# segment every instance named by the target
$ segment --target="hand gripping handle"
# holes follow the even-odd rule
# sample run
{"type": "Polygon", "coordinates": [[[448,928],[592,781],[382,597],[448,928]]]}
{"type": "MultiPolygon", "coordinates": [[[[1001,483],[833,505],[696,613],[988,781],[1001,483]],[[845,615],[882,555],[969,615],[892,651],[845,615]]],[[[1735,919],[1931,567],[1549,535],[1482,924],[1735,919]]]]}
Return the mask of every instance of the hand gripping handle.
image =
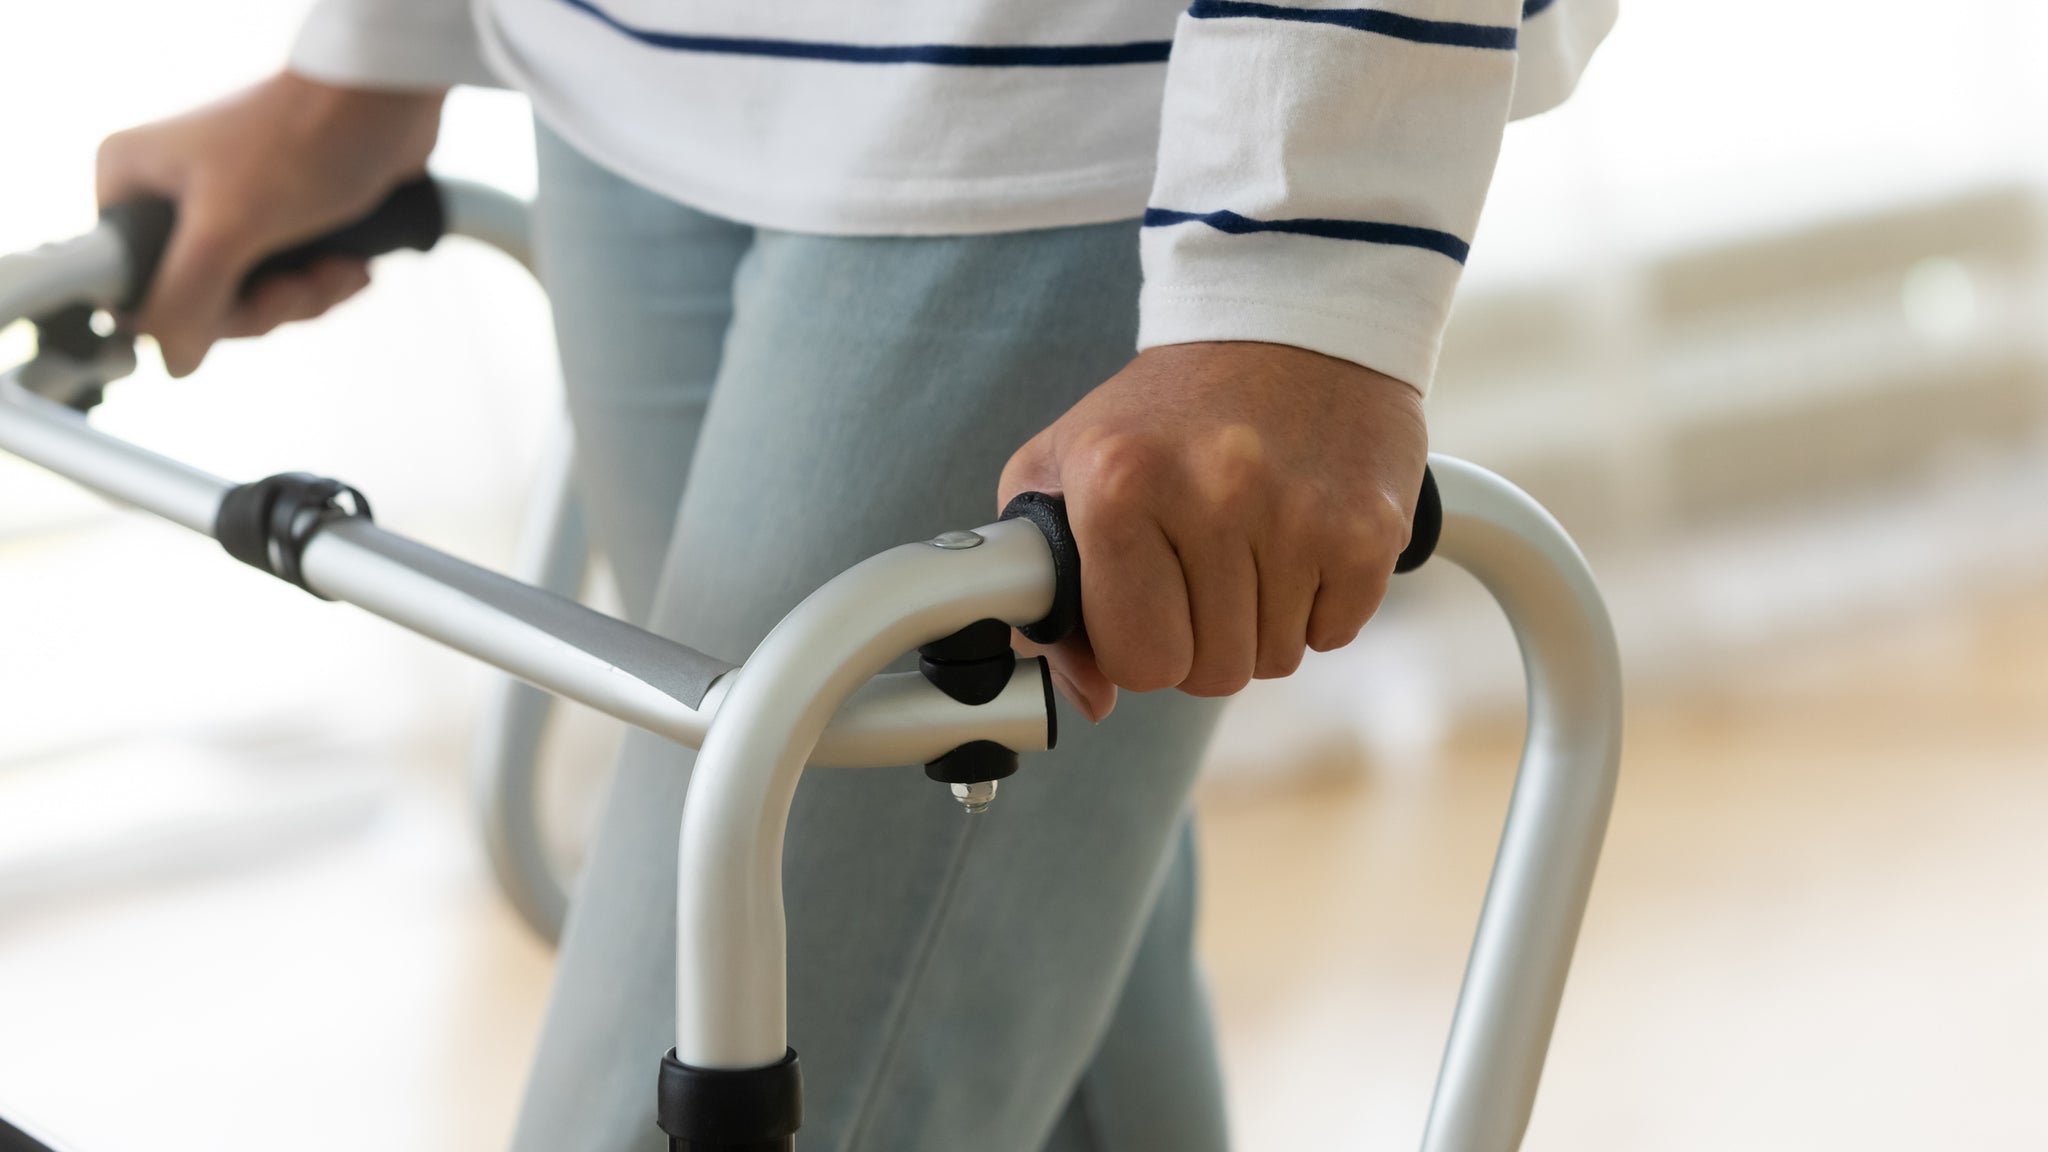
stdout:
{"type": "MultiPolygon", "coordinates": [[[[244,293],[266,277],[300,271],[327,257],[342,256],[366,259],[402,249],[431,250],[446,230],[446,215],[441,191],[432,178],[423,176],[399,186],[364,217],[268,257],[253,268],[243,282],[244,293]]],[[[120,234],[128,257],[128,274],[119,307],[129,310],[139,307],[147,296],[176,224],[177,204],[168,198],[146,197],[109,205],[102,212],[102,221],[120,234]]]]}
{"type": "MultiPolygon", "coordinates": [[[[1039,492],[1024,492],[1013,498],[1001,513],[1000,520],[1023,518],[1032,522],[1045,537],[1053,558],[1056,585],[1053,606],[1044,618],[1020,629],[1025,637],[1040,644],[1054,644],[1082,627],[1081,582],[1081,557],[1062,497],[1039,492]]],[[[1434,475],[1425,468],[1409,542],[1395,564],[1395,573],[1406,573],[1419,567],[1433,552],[1442,528],[1443,514],[1434,475]]]]}

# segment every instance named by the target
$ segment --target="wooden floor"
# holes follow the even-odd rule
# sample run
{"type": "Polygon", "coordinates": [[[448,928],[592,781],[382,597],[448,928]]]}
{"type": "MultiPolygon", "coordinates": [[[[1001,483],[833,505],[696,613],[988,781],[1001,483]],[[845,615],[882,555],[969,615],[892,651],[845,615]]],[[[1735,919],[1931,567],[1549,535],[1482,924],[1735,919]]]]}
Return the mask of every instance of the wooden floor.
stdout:
{"type": "MultiPolygon", "coordinates": [[[[1685,692],[1633,701],[1622,792],[1527,1148],[1574,1151],[2048,1149],[2048,611],[2048,588],[1790,644],[1685,692]]],[[[550,960],[493,898],[445,766],[461,759],[453,745],[419,752],[359,814],[215,861],[37,902],[0,892],[0,1101],[38,1117],[85,1152],[249,1152],[280,1147],[472,1152],[502,1147],[544,995],[550,960]]],[[[1333,763],[1283,787],[1216,784],[1205,791],[1205,940],[1230,1065],[1234,1124],[1247,1152],[1414,1147],[1520,736],[1513,716],[1460,730],[1432,768],[1391,773],[1333,763]]]]}

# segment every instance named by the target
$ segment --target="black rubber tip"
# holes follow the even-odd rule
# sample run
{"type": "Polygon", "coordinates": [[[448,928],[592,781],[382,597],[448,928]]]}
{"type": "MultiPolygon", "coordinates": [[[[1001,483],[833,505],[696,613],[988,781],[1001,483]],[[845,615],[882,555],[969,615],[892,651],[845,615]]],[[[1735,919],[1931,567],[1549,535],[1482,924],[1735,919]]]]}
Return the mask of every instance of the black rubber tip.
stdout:
{"type": "Polygon", "coordinates": [[[1430,558],[1440,538],[1443,521],[1442,505],[1432,472],[1426,467],[1411,530],[1411,538],[1407,546],[1397,559],[1394,570],[1397,574],[1410,572],[1418,568],[1430,558]]]}
{"type": "Polygon", "coordinates": [[[699,1152],[739,1152],[746,1149],[787,1147],[803,1121],[801,1078],[796,1053],[789,1049],[782,1060],[774,1065],[750,1069],[703,1069],[681,1063],[672,1048],[662,1059],[658,1084],[657,1122],[675,1146],[699,1152]]]}
{"type": "Polygon", "coordinates": [[[1019,518],[1030,520],[1043,534],[1051,550],[1056,582],[1054,601],[1048,614],[1042,619],[1019,629],[1025,637],[1039,644],[1054,644],[1082,627],[1081,582],[1081,559],[1061,497],[1037,492],[1025,492],[1012,499],[1002,512],[1000,520],[1019,518]]]}

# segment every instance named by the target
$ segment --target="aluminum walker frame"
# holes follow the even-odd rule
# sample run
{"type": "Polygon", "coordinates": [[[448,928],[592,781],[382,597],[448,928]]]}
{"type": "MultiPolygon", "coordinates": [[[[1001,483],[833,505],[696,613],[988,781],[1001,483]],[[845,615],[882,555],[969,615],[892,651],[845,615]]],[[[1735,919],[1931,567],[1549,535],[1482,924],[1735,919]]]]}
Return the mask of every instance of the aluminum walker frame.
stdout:
{"type": "MultiPolygon", "coordinates": [[[[530,923],[549,936],[560,924],[566,889],[542,850],[535,817],[534,747],[551,693],[700,749],[680,832],[676,1047],[662,1065],[657,1117],[678,1152],[791,1150],[800,1116],[800,1082],[786,1035],[782,836],[805,767],[925,764],[973,809],[1024,753],[1052,743],[1050,679],[1010,656],[1005,627],[1079,618],[1078,554],[1055,501],[1027,501],[1023,515],[886,551],[850,569],[809,596],[737,668],[575,603],[584,557],[566,450],[556,452],[521,567],[538,588],[481,569],[375,526],[362,495],[333,481],[293,473],[241,486],[94,430],[85,417],[105,386],[134,368],[132,344],[94,328],[94,311],[130,307],[145,293],[176,213],[166,202],[115,206],[89,234],[0,260],[0,327],[23,317],[38,322],[39,355],[0,376],[0,447],[112,499],[220,539],[230,553],[329,599],[347,601],[502,669],[520,682],[495,696],[478,764],[487,835],[501,882],[530,923]],[[895,658],[922,646],[924,672],[882,673],[895,658]]],[[[1423,1137],[1424,1152],[1509,1152],[1519,1146],[1534,1100],[1612,804],[1621,747],[1621,673],[1612,628],[1588,565],[1565,532],[1535,501],[1499,477],[1461,460],[1432,455],[1430,511],[1441,510],[1434,551],[1476,576],[1503,608],[1519,642],[1528,683],[1527,739],[1423,1137]]],[[[424,180],[403,188],[368,218],[265,264],[290,268],[332,251],[367,256],[399,247],[430,248],[444,232],[490,243],[531,267],[525,203],[472,183],[424,180]]],[[[0,1119],[0,1152],[49,1147],[0,1119]]]]}

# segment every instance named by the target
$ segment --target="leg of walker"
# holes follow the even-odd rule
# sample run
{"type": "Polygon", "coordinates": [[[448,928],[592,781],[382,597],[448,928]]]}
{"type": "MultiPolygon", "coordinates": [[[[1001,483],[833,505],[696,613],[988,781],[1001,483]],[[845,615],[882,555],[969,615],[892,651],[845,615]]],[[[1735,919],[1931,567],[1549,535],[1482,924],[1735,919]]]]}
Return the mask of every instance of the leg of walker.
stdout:
{"type": "MultiPolygon", "coordinates": [[[[1042,534],[1007,520],[976,531],[979,545],[943,561],[944,548],[913,544],[866,561],[816,592],[780,623],[751,659],[707,732],[684,812],[678,871],[677,1047],[662,1060],[657,1111],[673,1152],[787,1152],[802,1119],[797,1055],[786,1046],[785,938],[780,873],[784,827],[804,762],[830,714],[853,688],[897,652],[987,615],[1018,625],[1070,611],[1078,620],[1078,554],[1057,519],[1042,534]]],[[[1441,501],[1441,530],[1434,549],[1478,577],[1506,611],[1522,649],[1529,690],[1529,730],[1512,803],[1454,1021],[1424,1142],[1425,1152],[1513,1152],[1528,1122],[1611,806],[1620,748],[1620,672],[1612,629],[1588,567],[1567,535],[1535,502],[1496,475],[1437,455],[1426,490],[1441,501]]],[[[1427,540],[1403,557],[1405,570],[1427,557],[1427,540]]]]}

